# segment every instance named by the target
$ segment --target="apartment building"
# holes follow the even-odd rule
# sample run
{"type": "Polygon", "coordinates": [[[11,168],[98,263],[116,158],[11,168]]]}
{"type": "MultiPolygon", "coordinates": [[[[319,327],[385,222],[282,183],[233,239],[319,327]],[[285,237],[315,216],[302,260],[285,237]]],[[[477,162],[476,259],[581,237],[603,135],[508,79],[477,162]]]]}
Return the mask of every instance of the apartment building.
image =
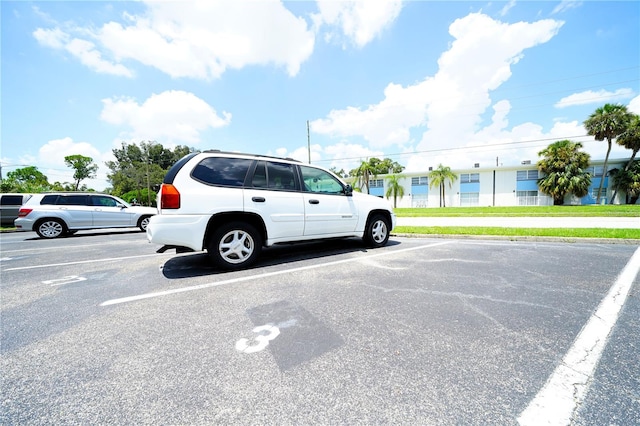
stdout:
{"type": "MultiPolygon", "coordinates": [[[[536,182],[540,176],[535,164],[524,160],[520,166],[504,166],[482,167],[477,163],[472,168],[451,170],[459,177],[455,181],[446,183],[444,202],[446,207],[493,206],[518,206],[553,205],[553,199],[540,191],[536,182]]],[[[438,186],[430,187],[429,176],[430,169],[422,172],[412,172],[402,173],[400,181],[404,189],[404,197],[397,199],[397,207],[440,207],[440,190],[438,186]]],[[[579,198],[572,196],[566,196],[565,204],[595,204],[600,183],[603,178],[604,181],[600,202],[608,204],[613,193],[608,176],[603,176],[603,160],[591,162],[590,171],[592,180],[589,192],[585,197],[579,198]]],[[[379,175],[375,178],[370,179],[370,194],[384,197],[387,189],[386,175],[379,175]]],[[[607,169],[623,168],[628,159],[610,159],[607,169]]],[[[624,202],[625,193],[617,193],[614,203],[624,202]]]]}

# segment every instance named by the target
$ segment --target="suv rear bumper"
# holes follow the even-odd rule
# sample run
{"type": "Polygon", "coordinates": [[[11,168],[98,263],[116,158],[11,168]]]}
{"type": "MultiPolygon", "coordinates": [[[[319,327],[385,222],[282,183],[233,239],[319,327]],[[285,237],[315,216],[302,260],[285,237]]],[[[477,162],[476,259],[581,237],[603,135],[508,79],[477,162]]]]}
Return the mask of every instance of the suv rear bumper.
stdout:
{"type": "Polygon", "coordinates": [[[151,217],[148,225],[146,231],[148,241],[154,244],[162,245],[186,247],[195,251],[203,251],[203,237],[206,233],[209,217],[200,215],[164,215],[160,214],[151,217]]]}

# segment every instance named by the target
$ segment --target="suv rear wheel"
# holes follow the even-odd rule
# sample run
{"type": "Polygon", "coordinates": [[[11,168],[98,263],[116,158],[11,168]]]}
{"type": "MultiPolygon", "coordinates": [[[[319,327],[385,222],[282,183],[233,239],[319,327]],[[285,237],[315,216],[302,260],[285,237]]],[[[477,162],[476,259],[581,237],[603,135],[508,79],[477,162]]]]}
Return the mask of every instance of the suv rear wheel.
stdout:
{"type": "Polygon", "coordinates": [[[61,221],[57,219],[46,219],[38,224],[36,228],[36,232],[41,238],[45,238],[50,239],[59,237],[66,233],[66,228],[65,224],[61,221]]]}
{"type": "Polygon", "coordinates": [[[262,239],[258,231],[252,226],[246,223],[240,222],[230,222],[219,227],[212,235],[209,241],[207,249],[210,257],[215,264],[223,268],[232,270],[244,268],[254,263],[258,257],[262,247],[262,239]]]}
{"type": "Polygon", "coordinates": [[[375,214],[370,220],[365,231],[364,240],[367,245],[374,248],[378,248],[384,246],[388,241],[390,235],[389,231],[390,227],[388,219],[383,215],[379,214],[375,214]]]}

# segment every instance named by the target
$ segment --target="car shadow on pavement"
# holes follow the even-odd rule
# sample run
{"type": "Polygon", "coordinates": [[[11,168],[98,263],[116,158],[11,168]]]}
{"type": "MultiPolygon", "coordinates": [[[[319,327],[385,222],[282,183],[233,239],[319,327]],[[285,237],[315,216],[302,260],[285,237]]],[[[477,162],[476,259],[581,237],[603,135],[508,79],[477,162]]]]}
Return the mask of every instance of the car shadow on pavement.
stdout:
{"type": "MultiPolygon", "coordinates": [[[[271,246],[262,250],[260,257],[254,265],[244,270],[257,269],[270,266],[288,264],[306,260],[318,259],[335,255],[356,252],[367,252],[372,249],[366,247],[360,239],[344,239],[326,240],[313,242],[295,243],[271,246]]],[[[206,252],[193,253],[180,255],[165,262],[162,268],[162,272],[165,277],[171,279],[176,279],[236,272],[221,269],[213,265],[206,252]]],[[[391,246],[401,244],[397,241],[389,240],[387,246],[391,246]]]]}

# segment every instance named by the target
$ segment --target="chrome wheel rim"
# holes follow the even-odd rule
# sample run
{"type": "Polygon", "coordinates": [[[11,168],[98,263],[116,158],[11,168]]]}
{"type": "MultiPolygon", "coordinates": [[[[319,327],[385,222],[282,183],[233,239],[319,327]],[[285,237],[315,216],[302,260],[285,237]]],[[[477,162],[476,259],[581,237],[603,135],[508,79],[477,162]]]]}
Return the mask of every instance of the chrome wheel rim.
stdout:
{"type": "Polygon", "coordinates": [[[383,242],[386,238],[388,233],[386,224],[383,220],[379,220],[373,223],[371,234],[373,239],[377,244],[383,242]]]}
{"type": "Polygon", "coordinates": [[[62,226],[59,222],[53,221],[46,221],[39,226],[39,229],[42,235],[47,238],[53,238],[57,237],[62,234],[63,230],[62,226]]]}
{"type": "Polygon", "coordinates": [[[231,264],[239,264],[249,260],[255,249],[255,242],[249,233],[241,230],[234,230],[227,233],[221,238],[218,249],[220,255],[222,259],[231,264]]]}

